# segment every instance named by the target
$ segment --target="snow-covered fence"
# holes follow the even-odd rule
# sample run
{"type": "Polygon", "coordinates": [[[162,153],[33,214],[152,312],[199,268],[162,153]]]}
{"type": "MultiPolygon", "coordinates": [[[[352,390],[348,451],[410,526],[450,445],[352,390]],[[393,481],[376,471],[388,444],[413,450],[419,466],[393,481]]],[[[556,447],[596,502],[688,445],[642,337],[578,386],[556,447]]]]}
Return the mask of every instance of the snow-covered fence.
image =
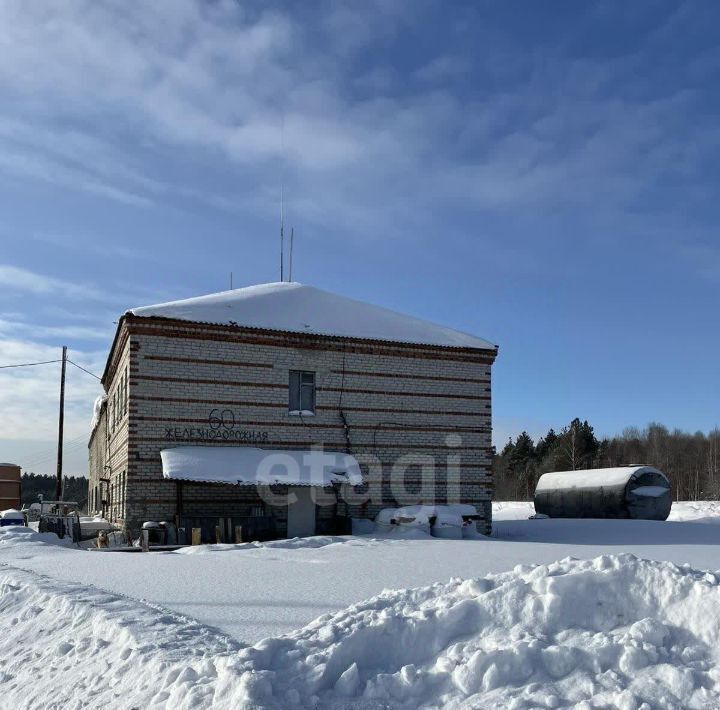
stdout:
{"type": "Polygon", "coordinates": [[[81,528],[79,516],[75,514],[66,516],[60,515],[43,515],[40,519],[38,525],[38,529],[40,533],[49,532],[55,533],[61,539],[68,536],[75,544],[81,541],[81,528]]]}
{"type": "Polygon", "coordinates": [[[534,502],[536,512],[552,518],[627,518],[657,520],[667,520],[672,504],[672,497],[669,481],[663,473],[651,466],[627,466],[625,467],[547,473],[540,477],[535,491],[534,502]]]}
{"type": "Polygon", "coordinates": [[[192,529],[201,529],[201,544],[211,544],[217,541],[217,529],[219,529],[221,541],[228,543],[237,542],[235,529],[240,528],[243,541],[262,541],[276,538],[275,521],[271,516],[199,516],[185,515],[180,517],[179,527],[184,529],[189,539],[192,529]]]}

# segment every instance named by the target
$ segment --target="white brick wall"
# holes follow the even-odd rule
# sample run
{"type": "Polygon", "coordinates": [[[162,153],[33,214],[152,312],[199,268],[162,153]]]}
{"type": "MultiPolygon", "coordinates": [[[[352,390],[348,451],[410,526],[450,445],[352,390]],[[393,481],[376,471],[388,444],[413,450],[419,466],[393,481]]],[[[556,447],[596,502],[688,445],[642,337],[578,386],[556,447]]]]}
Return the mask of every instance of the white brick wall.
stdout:
{"type": "MultiPolygon", "coordinates": [[[[120,521],[126,503],[128,525],[136,526],[145,519],[173,519],[176,512],[176,486],[162,478],[160,449],[187,444],[220,445],[248,444],[270,448],[305,448],[320,444],[329,450],[346,451],[347,441],[340,409],[346,414],[350,450],[364,467],[371,499],[348,508],[353,515],[372,515],[382,507],[396,504],[462,502],[474,504],[486,518],[479,528],[489,532],[492,483],[490,473],[491,420],[490,387],[492,352],[375,343],[204,326],[152,319],[129,318],[119,326],[130,335],[115,355],[116,366],[109,369],[110,397],[127,363],[130,368],[129,415],[112,434],[108,448],[111,480],[118,486],[111,514],[120,521]],[[288,375],[290,369],[316,372],[316,416],[301,418],[288,415],[288,375]],[[391,490],[392,471],[411,455],[434,462],[436,478],[420,497],[415,493],[421,480],[417,468],[409,470],[405,478],[409,496],[398,501],[397,485],[391,490]],[[236,425],[225,430],[229,439],[205,440],[211,410],[225,410],[228,423],[232,411],[236,425]],[[121,471],[127,471],[127,499],[119,489],[121,471]],[[268,438],[252,439],[262,433],[268,438]],[[448,483],[448,456],[451,464],[448,483]]],[[[190,486],[184,490],[184,508],[215,512],[251,504],[257,500],[254,491],[233,486],[190,486]]],[[[101,424],[91,442],[91,491],[99,472],[101,424]]]]}

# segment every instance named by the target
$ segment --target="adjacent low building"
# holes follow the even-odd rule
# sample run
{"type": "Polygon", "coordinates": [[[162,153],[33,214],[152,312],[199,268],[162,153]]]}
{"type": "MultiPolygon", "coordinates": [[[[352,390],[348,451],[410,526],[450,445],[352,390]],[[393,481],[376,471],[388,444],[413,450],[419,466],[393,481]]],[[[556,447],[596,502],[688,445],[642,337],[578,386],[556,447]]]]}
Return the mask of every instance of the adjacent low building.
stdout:
{"type": "Polygon", "coordinates": [[[350,517],[372,517],[380,508],[419,504],[469,503],[479,508],[481,532],[489,532],[491,524],[491,368],[498,348],[482,338],[300,284],[283,282],[256,286],[127,311],[120,319],[102,379],[105,395],[97,401],[90,441],[89,509],[135,531],[144,521],[171,521],[184,528],[217,526],[225,540],[241,525],[244,538],[266,538],[347,531],[350,517]]]}
{"type": "Polygon", "coordinates": [[[19,509],[21,506],[21,467],[15,464],[9,463],[0,463],[0,510],[9,509],[19,509]]]}

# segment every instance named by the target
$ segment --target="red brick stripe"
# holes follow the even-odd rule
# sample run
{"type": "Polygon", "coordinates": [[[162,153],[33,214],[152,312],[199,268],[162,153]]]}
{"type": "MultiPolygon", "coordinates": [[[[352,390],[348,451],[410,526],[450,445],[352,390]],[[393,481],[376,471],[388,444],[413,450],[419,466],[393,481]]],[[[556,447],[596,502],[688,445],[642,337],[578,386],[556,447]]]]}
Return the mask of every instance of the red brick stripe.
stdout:
{"type": "Polygon", "coordinates": [[[477,401],[488,401],[491,399],[490,395],[467,395],[440,393],[414,392],[403,391],[381,390],[341,387],[317,387],[317,391],[328,392],[363,394],[377,394],[385,396],[402,396],[470,400],[477,401]]]}
{"type": "Polygon", "coordinates": [[[240,361],[235,361],[212,359],[187,358],[170,356],[148,355],[144,355],[141,357],[145,360],[198,364],[204,364],[239,367],[260,368],[272,369],[275,367],[272,364],[240,361]]]}
{"type": "MultiPolygon", "coordinates": [[[[454,433],[458,432],[481,433],[489,431],[489,427],[470,427],[460,426],[444,427],[422,426],[394,426],[383,424],[352,424],[350,429],[357,430],[388,431],[398,431],[413,432],[417,431],[432,432],[447,432],[454,433]]],[[[137,421],[148,421],[163,422],[166,427],[175,427],[176,422],[208,425],[208,417],[202,418],[180,417],[170,419],[166,416],[144,416],[138,415],[133,418],[137,421]]],[[[254,427],[259,428],[267,428],[288,427],[288,422],[284,421],[280,422],[274,421],[247,420],[242,422],[244,428],[254,427]]],[[[308,418],[303,418],[301,423],[303,427],[319,429],[343,429],[342,423],[328,424],[307,421],[308,418]]]]}
{"type": "Polygon", "coordinates": [[[420,344],[373,341],[287,332],[275,332],[238,327],[209,325],[165,319],[126,317],[129,330],[133,334],[175,338],[229,342],[292,348],[394,356],[410,359],[448,360],[484,364],[493,364],[497,351],[487,351],[470,348],[457,348],[420,344]]]}
{"type": "MultiPolygon", "coordinates": [[[[247,400],[229,400],[171,397],[147,395],[134,395],[130,400],[137,400],[159,402],[210,404],[217,407],[222,406],[273,408],[287,410],[287,402],[272,403],[247,400]]],[[[369,407],[361,407],[343,406],[343,411],[350,412],[393,414],[420,414],[435,415],[482,416],[489,412],[449,410],[369,407]]],[[[317,405],[316,412],[338,412],[337,406],[317,405]]],[[[485,408],[490,409],[489,404],[485,408]]]]}
{"type": "Polygon", "coordinates": [[[394,373],[352,370],[331,369],[330,372],[334,374],[350,376],[377,377],[384,378],[447,382],[453,382],[477,384],[490,384],[490,378],[471,378],[444,376],[421,375],[402,373],[394,373]]]}

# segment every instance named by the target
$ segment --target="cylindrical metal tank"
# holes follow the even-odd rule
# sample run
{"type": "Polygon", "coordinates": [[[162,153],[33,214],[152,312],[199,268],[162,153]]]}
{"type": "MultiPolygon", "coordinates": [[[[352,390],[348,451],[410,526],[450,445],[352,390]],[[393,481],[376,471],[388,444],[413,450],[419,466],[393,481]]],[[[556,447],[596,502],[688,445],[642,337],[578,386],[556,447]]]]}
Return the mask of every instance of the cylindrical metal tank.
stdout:
{"type": "Polygon", "coordinates": [[[650,466],[627,466],[623,467],[546,473],[540,477],[535,491],[534,502],[536,512],[552,518],[625,518],[655,520],[666,520],[670,512],[672,499],[669,481],[663,473],[650,466]]]}

